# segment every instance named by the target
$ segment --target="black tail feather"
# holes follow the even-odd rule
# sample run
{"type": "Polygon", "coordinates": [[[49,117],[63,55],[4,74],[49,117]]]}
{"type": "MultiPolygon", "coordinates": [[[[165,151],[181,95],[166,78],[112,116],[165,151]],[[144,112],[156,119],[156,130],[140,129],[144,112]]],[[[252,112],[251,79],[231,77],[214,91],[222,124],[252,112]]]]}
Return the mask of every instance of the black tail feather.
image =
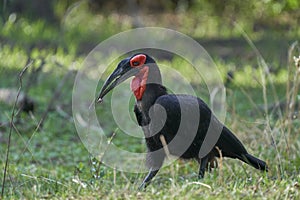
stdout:
{"type": "Polygon", "coordinates": [[[241,159],[243,161],[248,164],[249,164],[255,168],[263,171],[268,171],[268,167],[266,163],[263,161],[255,157],[250,154],[243,154],[243,155],[241,159]]]}

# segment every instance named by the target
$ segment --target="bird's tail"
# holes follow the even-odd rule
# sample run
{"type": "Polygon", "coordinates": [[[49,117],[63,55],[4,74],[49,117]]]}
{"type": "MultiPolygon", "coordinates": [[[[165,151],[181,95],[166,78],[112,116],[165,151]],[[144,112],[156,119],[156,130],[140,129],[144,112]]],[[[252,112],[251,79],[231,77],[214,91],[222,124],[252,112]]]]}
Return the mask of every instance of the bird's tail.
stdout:
{"type": "Polygon", "coordinates": [[[255,157],[250,154],[243,154],[241,160],[246,163],[249,164],[255,168],[263,171],[268,171],[268,167],[266,163],[266,162],[263,161],[255,157]]]}

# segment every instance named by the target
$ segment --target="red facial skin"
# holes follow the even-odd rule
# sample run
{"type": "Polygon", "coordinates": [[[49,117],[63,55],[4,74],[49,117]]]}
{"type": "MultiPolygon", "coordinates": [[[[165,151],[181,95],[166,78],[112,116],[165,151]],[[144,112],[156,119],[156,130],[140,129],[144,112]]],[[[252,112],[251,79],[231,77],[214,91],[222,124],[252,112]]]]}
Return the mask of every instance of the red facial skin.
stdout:
{"type": "Polygon", "coordinates": [[[149,67],[147,66],[142,66],[144,65],[146,60],[146,56],[142,54],[141,54],[134,56],[130,61],[130,63],[131,67],[135,68],[137,67],[141,67],[140,71],[139,72],[132,80],[130,86],[137,100],[141,100],[144,93],[146,89],[146,84],[148,76],[149,71],[149,67]]]}

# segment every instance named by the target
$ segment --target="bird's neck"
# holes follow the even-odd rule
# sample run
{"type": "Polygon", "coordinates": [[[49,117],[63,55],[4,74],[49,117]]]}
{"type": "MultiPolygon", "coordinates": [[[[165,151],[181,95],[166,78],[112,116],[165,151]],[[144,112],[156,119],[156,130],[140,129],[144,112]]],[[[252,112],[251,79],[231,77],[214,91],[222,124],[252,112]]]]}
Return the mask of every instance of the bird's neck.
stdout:
{"type": "Polygon", "coordinates": [[[137,102],[142,103],[144,108],[149,108],[154,104],[156,99],[160,96],[167,94],[166,89],[162,84],[161,74],[157,65],[156,64],[152,64],[149,66],[144,66],[139,73],[135,76],[131,82],[131,89],[133,92],[136,98],[137,102]]]}

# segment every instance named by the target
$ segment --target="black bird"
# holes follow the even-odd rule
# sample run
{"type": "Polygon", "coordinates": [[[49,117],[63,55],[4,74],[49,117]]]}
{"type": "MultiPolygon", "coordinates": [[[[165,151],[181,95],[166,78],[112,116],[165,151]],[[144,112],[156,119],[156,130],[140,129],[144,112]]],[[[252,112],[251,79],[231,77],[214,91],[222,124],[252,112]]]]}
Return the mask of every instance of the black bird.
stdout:
{"type": "Polygon", "coordinates": [[[136,98],[134,110],[139,125],[143,129],[148,150],[146,158],[146,163],[149,168],[149,173],[145,178],[140,188],[144,188],[158,172],[161,167],[166,156],[161,136],[163,136],[170,154],[177,156],[184,159],[195,159],[200,163],[199,178],[203,177],[209,162],[213,162],[216,157],[220,157],[219,152],[225,157],[236,158],[254,167],[266,172],[268,168],[265,162],[249,154],[243,145],[233,133],[219,121],[216,118],[208,106],[199,98],[189,95],[182,95],[168,94],[166,89],[162,84],[160,71],[154,59],[148,55],[143,53],[139,53],[125,59],[120,62],[114,71],[105,82],[101,90],[97,102],[101,102],[103,97],[116,86],[130,77],[134,76],[130,86],[136,98]],[[217,135],[216,144],[212,145],[207,153],[201,156],[200,151],[201,147],[206,145],[203,141],[207,134],[217,135]],[[218,129],[220,134],[217,134],[218,129]]]}

